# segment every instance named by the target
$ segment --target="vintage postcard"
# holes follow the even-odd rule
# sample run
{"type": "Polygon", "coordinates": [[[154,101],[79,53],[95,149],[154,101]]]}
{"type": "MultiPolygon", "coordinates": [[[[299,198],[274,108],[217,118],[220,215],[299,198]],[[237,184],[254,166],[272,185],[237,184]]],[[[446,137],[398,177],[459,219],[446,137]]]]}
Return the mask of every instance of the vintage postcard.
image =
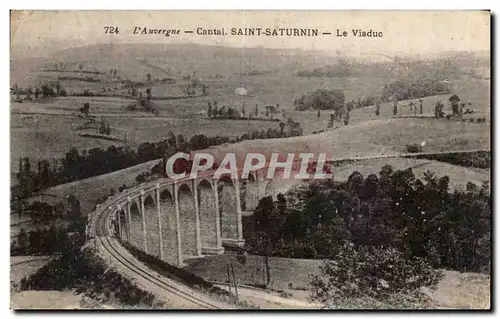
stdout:
{"type": "Polygon", "coordinates": [[[490,43],[491,13],[487,11],[10,11],[10,153],[11,181],[10,221],[11,309],[229,309],[238,310],[277,309],[490,309],[492,203],[491,192],[491,72],[490,43]]]}

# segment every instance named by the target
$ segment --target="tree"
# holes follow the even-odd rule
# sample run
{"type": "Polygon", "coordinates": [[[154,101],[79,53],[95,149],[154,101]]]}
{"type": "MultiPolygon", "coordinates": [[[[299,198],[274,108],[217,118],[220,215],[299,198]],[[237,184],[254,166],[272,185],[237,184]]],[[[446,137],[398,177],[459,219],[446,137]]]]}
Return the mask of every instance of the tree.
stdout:
{"type": "Polygon", "coordinates": [[[328,128],[332,128],[334,126],[334,122],[336,117],[336,115],[332,113],[331,115],[330,113],[330,118],[328,124],[328,128]]]}
{"type": "Polygon", "coordinates": [[[38,98],[42,92],[39,87],[36,87],[34,94],[35,95],[35,99],[39,99],[38,98]]]}
{"type": "Polygon", "coordinates": [[[88,116],[89,114],[90,106],[89,102],[85,102],[83,108],[81,109],[82,113],[88,116]]]}
{"type": "Polygon", "coordinates": [[[275,115],[277,110],[276,111],[276,106],[274,105],[267,105],[266,108],[266,117],[270,117],[272,120],[274,116],[275,115]]]}
{"type": "Polygon", "coordinates": [[[416,107],[414,102],[412,101],[410,101],[408,105],[409,105],[410,109],[410,113],[415,112],[416,114],[416,107]]]}
{"type": "Polygon", "coordinates": [[[28,236],[26,232],[25,228],[21,228],[20,232],[18,233],[17,240],[18,245],[21,249],[24,252],[27,247],[28,241],[28,236]]]}
{"type": "Polygon", "coordinates": [[[329,90],[319,89],[315,91],[307,94],[305,94],[295,99],[294,100],[294,105],[297,110],[306,110],[311,108],[325,110],[330,109],[335,110],[339,110],[343,109],[345,101],[345,96],[343,91],[334,89],[335,90],[329,90]]]}
{"type": "Polygon", "coordinates": [[[466,104],[464,103],[460,103],[459,114],[459,116],[462,116],[464,111],[465,107],[466,104]]]}
{"type": "Polygon", "coordinates": [[[216,100],[213,105],[212,117],[213,116],[215,118],[219,116],[219,112],[217,102],[216,100]]]}
{"type": "Polygon", "coordinates": [[[52,97],[56,95],[56,94],[50,86],[46,84],[45,84],[41,86],[42,95],[45,97],[52,97]]]}
{"type": "Polygon", "coordinates": [[[444,106],[443,102],[439,100],[440,101],[437,101],[435,105],[434,112],[435,118],[440,118],[444,117],[444,113],[443,110],[444,106]]]}
{"type": "Polygon", "coordinates": [[[103,119],[102,119],[99,130],[99,134],[105,134],[106,132],[106,121],[103,119]]]}
{"type": "Polygon", "coordinates": [[[451,105],[451,107],[453,115],[459,115],[459,104],[460,98],[455,94],[448,99],[451,105]]]}
{"type": "Polygon", "coordinates": [[[57,95],[60,95],[61,87],[61,85],[59,79],[58,79],[56,83],[56,91],[57,95]]]}
{"type": "Polygon", "coordinates": [[[345,114],[344,121],[344,125],[348,125],[349,123],[350,116],[350,112],[348,112],[345,114]]]}
{"type": "Polygon", "coordinates": [[[284,132],[285,124],[284,122],[280,122],[279,124],[280,130],[280,135],[282,138],[285,134],[284,132]]]}
{"type": "Polygon", "coordinates": [[[212,118],[212,113],[213,113],[212,109],[212,105],[209,101],[208,103],[208,105],[207,114],[208,118],[212,118]]]}
{"type": "Polygon", "coordinates": [[[269,258],[271,242],[272,238],[274,238],[276,234],[276,229],[273,220],[275,216],[275,206],[272,197],[268,196],[261,199],[258,204],[254,212],[253,218],[254,222],[254,230],[258,239],[257,245],[262,247],[262,250],[264,254],[265,261],[266,281],[266,285],[270,285],[270,277],[269,258]]]}
{"type": "Polygon", "coordinates": [[[366,296],[382,302],[390,297],[404,294],[414,300],[418,300],[422,296],[421,287],[428,287],[434,288],[443,276],[442,272],[434,269],[424,259],[416,258],[408,259],[400,252],[393,248],[384,248],[380,249],[369,247],[355,247],[351,245],[344,245],[341,250],[335,257],[335,261],[325,260],[321,266],[319,274],[313,276],[311,280],[312,291],[311,298],[324,304],[328,307],[335,307],[337,303],[366,296]]]}
{"type": "Polygon", "coordinates": [[[32,100],[31,94],[32,96],[33,92],[33,91],[31,87],[28,87],[26,90],[26,100],[32,100]]]}

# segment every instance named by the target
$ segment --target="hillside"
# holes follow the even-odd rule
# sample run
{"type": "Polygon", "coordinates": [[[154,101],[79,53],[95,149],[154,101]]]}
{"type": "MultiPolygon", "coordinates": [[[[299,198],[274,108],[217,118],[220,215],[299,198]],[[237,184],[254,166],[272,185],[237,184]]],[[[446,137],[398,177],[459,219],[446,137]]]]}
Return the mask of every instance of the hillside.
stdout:
{"type": "Polygon", "coordinates": [[[250,72],[264,72],[280,70],[293,70],[301,66],[306,67],[314,67],[319,66],[328,61],[333,62],[335,58],[326,56],[318,52],[297,50],[292,51],[261,48],[241,48],[192,44],[97,44],[80,47],[76,47],[54,52],[51,57],[35,59],[24,59],[11,61],[11,81],[16,82],[21,82],[27,71],[39,70],[52,67],[56,63],[63,63],[67,70],[77,70],[80,63],[87,70],[101,71],[103,69],[118,68],[120,76],[133,79],[143,79],[147,73],[152,73],[153,77],[176,76],[183,74],[195,72],[203,77],[217,73],[225,75],[240,74],[250,72]]]}

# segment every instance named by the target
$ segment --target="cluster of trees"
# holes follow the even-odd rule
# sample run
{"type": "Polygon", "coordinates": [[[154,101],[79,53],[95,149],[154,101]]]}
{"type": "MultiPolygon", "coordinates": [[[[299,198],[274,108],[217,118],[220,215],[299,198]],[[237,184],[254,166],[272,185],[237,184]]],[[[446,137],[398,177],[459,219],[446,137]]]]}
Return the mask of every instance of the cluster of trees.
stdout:
{"type": "MultiPolygon", "coordinates": [[[[470,107],[472,106],[472,102],[465,103],[463,102],[459,103],[460,99],[458,95],[453,94],[448,100],[450,107],[451,112],[445,116],[449,118],[450,116],[457,117],[461,117],[466,114],[471,114],[475,111],[471,108],[466,108],[466,105],[470,107]]],[[[438,100],[435,105],[434,110],[434,114],[435,118],[441,118],[445,117],[444,107],[445,106],[442,100],[438,100]]]]}
{"type": "Polygon", "coordinates": [[[211,119],[237,119],[241,118],[241,115],[239,111],[233,108],[224,106],[220,107],[218,106],[218,102],[216,101],[212,103],[208,101],[207,116],[211,119]]]}
{"type": "Polygon", "coordinates": [[[118,72],[118,69],[114,68],[111,68],[109,72],[109,74],[113,76],[117,76],[118,72]]]}
{"type": "Polygon", "coordinates": [[[101,80],[97,78],[95,78],[91,76],[80,77],[70,76],[66,76],[62,77],[58,77],[58,80],[65,81],[70,81],[72,80],[77,81],[92,82],[94,83],[101,82],[101,80]]]}
{"type": "Polygon", "coordinates": [[[24,100],[36,100],[43,97],[48,97],[67,96],[67,92],[61,85],[59,78],[55,83],[49,84],[44,84],[39,87],[34,88],[29,87],[25,88],[21,88],[16,84],[10,89],[10,93],[16,96],[16,101],[21,102],[24,100]]]}
{"type": "Polygon", "coordinates": [[[225,106],[219,107],[217,101],[214,101],[213,104],[209,101],[207,111],[207,116],[211,119],[234,119],[263,120],[280,121],[280,119],[274,117],[280,113],[282,121],[286,116],[286,112],[284,108],[281,108],[280,104],[272,105],[265,105],[263,112],[260,112],[258,103],[252,110],[248,111],[244,102],[241,106],[241,111],[239,111],[234,108],[225,106]]]}
{"type": "Polygon", "coordinates": [[[23,228],[18,235],[16,242],[11,245],[11,256],[22,255],[50,255],[63,252],[69,249],[78,243],[82,244],[85,240],[85,237],[70,231],[68,227],[59,227],[51,226],[45,229],[41,228],[37,228],[28,232],[23,228]]]}
{"type": "Polygon", "coordinates": [[[109,124],[109,122],[107,122],[103,119],[102,118],[98,131],[99,134],[111,135],[111,128],[109,124]]]}
{"type": "Polygon", "coordinates": [[[478,151],[471,153],[456,153],[442,154],[422,155],[418,155],[417,158],[421,158],[430,160],[439,161],[461,166],[468,167],[486,168],[491,168],[491,151],[478,151]]]}
{"type": "Polygon", "coordinates": [[[480,187],[472,183],[467,184],[466,190],[449,192],[449,180],[447,176],[439,178],[430,172],[425,173],[422,180],[416,178],[411,169],[394,171],[390,165],[385,165],[379,175],[371,174],[365,177],[356,171],[344,182],[328,181],[318,181],[292,189],[286,196],[279,194],[276,201],[270,197],[262,198],[252,217],[245,224],[244,234],[250,251],[256,254],[297,258],[323,258],[335,260],[347,244],[359,249],[370,247],[379,249],[394,248],[410,260],[420,257],[434,267],[466,271],[486,271],[490,269],[491,201],[488,183],[480,187]]]}
{"type": "Polygon", "coordinates": [[[385,85],[384,86],[381,93],[381,97],[382,101],[399,100],[397,101],[405,100],[416,99],[428,96],[444,94],[448,94],[452,92],[449,83],[431,78],[421,78],[417,80],[398,80],[385,85]]]}
{"type": "Polygon", "coordinates": [[[320,89],[316,90],[316,91],[301,95],[300,97],[294,99],[294,106],[297,110],[301,111],[310,109],[331,110],[340,113],[344,113],[345,96],[344,92],[340,90],[335,89],[331,90],[320,89]]]}
{"type": "Polygon", "coordinates": [[[22,200],[13,201],[15,205],[13,208],[19,216],[27,213],[37,228],[27,232],[23,227],[19,232],[16,239],[11,245],[11,255],[43,255],[61,253],[71,249],[72,247],[80,245],[85,241],[85,227],[86,219],[82,216],[79,201],[75,196],[70,196],[66,203],[60,202],[52,206],[44,202],[34,202],[24,207],[22,200]]]}
{"type": "Polygon", "coordinates": [[[328,125],[328,129],[334,126],[335,121],[343,121],[344,125],[348,125],[350,120],[350,113],[354,108],[358,108],[374,104],[376,100],[374,97],[366,97],[362,99],[352,100],[346,103],[344,92],[340,90],[329,90],[319,89],[315,91],[307,94],[302,95],[298,98],[294,99],[294,105],[297,110],[302,111],[310,109],[317,109],[317,117],[320,118],[320,110],[332,110],[328,125]]]}
{"type": "Polygon", "coordinates": [[[60,66],[57,65],[59,64],[55,64],[54,67],[50,68],[47,68],[43,69],[43,72],[72,72],[77,73],[92,74],[96,75],[105,74],[99,71],[87,70],[82,69],[84,68],[83,64],[79,64],[78,66],[78,70],[67,70],[65,66],[64,65],[60,66]]]}
{"type": "Polygon", "coordinates": [[[129,280],[121,275],[116,270],[109,268],[105,261],[98,257],[96,253],[88,248],[82,250],[79,246],[75,246],[70,250],[66,251],[33,274],[21,280],[19,289],[24,290],[72,290],[87,297],[98,300],[102,303],[111,302],[119,302],[129,306],[149,307],[160,306],[155,299],[154,295],[139,288],[129,280]]]}

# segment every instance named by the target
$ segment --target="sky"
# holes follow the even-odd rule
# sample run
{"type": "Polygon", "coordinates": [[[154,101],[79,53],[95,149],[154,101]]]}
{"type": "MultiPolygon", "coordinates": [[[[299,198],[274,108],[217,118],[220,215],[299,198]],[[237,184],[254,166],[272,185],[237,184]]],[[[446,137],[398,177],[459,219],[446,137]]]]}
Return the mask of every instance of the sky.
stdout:
{"type": "Polygon", "coordinates": [[[11,13],[11,55],[34,56],[43,55],[62,49],[99,43],[192,43],[241,47],[259,47],[285,49],[319,50],[328,52],[345,51],[357,53],[367,52],[394,53],[402,52],[426,55],[446,51],[489,51],[490,43],[490,13],[486,11],[16,11],[11,13]],[[195,30],[199,27],[210,29],[224,28],[227,33],[232,28],[317,28],[321,32],[332,32],[330,36],[308,37],[234,36],[205,36],[194,34],[185,34],[183,30],[195,30]],[[169,37],[157,35],[133,35],[133,30],[135,26],[162,29],[180,29],[182,34],[169,37]],[[352,35],[352,29],[372,30],[384,33],[382,38],[360,38],[352,35]],[[104,26],[117,26],[120,34],[104,34],[104,26]],[[337,29],[349,32],[349,37],[336,37],[337,29]]]}

